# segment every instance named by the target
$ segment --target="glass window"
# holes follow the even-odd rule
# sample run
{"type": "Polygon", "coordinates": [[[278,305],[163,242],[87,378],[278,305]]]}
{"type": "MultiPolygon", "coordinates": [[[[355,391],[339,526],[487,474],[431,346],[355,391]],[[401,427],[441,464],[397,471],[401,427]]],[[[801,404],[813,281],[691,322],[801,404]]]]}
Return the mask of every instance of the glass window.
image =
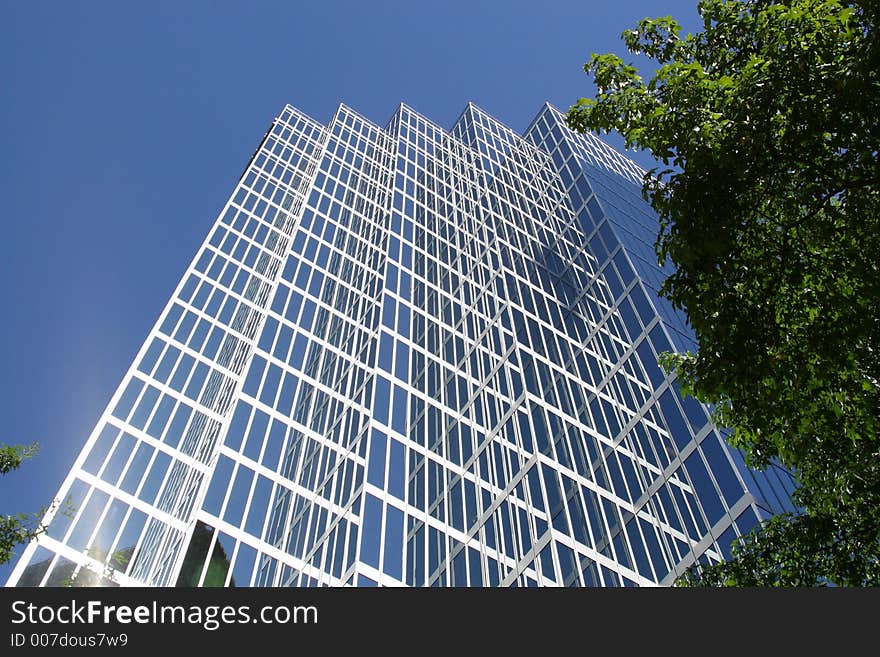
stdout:
{"type": "Polygon", "coordinates": [[[244,509],[248,496],[249,496],[254,474],[249,468],[239,465],[235,477],[235,481],[231,488],[229,499],[223,518],[228,522],[234,526],[239,526],[241,522],[244,509]]]}
{"type": "Polygon", "coordinates": [[[698,450],[695,450],[685,461],[684,465],[693,485],[695,495],[708,519],[710,526],[719,520],[724,512],[723,507],[717,492],[698,450]]]}
{"type": "Polygon", "coordinates": [[[394,391],[393,410],[391,422],[392,428],[397,432],[405,435],[407,432],[407,419],[406,408],[408,395],[405,389],[395,384],[394,391]]]}
{"type": "Polygon", "coordinates": [[[123,490],[130,494],[135,494],[154,452],[154,448],[143,442],[139,442],[134,455],[120,485],[123,490]]]}
{"type": "Polygon", "coordinates": [[[373,417],[379,421],[387,425],[389,412],[390,401],[391,385],[389,381],[383,377],[376,377],[375,392],[375,397],[373,409],[373,417]]]}
{"type": "Polygon", "coordinates": [[[405,448],[403,444],[397,440],[391,438],[390,447],[388,471],[388,492],[402,501],[404,499],[405,481],[405,448]]]}
{"type": "Polygon", "coordinates": [[[153,503],[159,490],[161,484],[169,470],[172,458],[167,454],[158,450],[148,475],[138,496],[143,501],[149,504],[153,503]]]}
{"type": "Polygon", "coordinates": [[[363,521],[361,532],[361,544],[360,557],[363,562],[378,569],[379,563],[382,517],[382,504],[380,500],[368,493],[365,498],[363,521]]]}
{"type": "Polygon", "coordinates": [[[691,434],[678,406],[675,401],[671,387],[663,393],[660,398],[660,407],[662,408],[669,432],[672,438],[681,450],[691,441],[691,434]]]}
{"type": "Polygon", "coordinates": [[[149,416],[153,409],[159,397],[160,393],[158,389],[148,385],[130,421],[131,424],[139,429],[143,429],[149,416]]]}
{"type": "Polygon", "coordinates": [[[367,476],[368,482],[383,490],[385,485],[386,437],[384,433],[374,430],[371,435],[368,463],[368,472],[367,476]]]}
{"type": "Polygon", "coordinates": [[[127,385],[112,414],[119,419],[125,421],[127,418],[145,383],[133,376],[127,385]]]}
{"type": "Polygon", "coordinates": [[[386,509],[384,544],[384,555],[383,572],[397,579],[402,579],[402,560],[404,515],[402,511],[392,506],[388,505],[386,509]]]}

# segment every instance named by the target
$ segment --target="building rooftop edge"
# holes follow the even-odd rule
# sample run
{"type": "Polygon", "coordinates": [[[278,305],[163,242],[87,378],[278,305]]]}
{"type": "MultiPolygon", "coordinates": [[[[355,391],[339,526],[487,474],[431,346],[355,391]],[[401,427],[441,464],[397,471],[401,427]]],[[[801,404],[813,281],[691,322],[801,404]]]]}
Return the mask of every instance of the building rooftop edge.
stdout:
{"type": "MultiPolygon", "coordinates": [[[[290,103],[285,103],[282,112],[288,110],[310,121],[316,125],[329,128],[343,111],[351,113],[363,121],[379,130],[389,132],[395,118],[399,116],[405,111],[411,112],[444,133],[451,136],[456,127],[469,112],[476,112],[487,117],[510,132],[531,145],[526,136],[541,117],[549,111],[564,120],[565,114],[547,99],[542,103],[530,122],[522,132],[517,131],[469,99],[449,128],[440,125],[401,99],[387,121],[382,125],[370,119],[343,101],[338,103],[328,122],[322,122],[317,120],[290,103]]],[[[603,146],[629,162],[643,173],[646,169],[615,147],[609,144],[596,133],[587,133],[591,138],[596,140],[603,146]]]]}

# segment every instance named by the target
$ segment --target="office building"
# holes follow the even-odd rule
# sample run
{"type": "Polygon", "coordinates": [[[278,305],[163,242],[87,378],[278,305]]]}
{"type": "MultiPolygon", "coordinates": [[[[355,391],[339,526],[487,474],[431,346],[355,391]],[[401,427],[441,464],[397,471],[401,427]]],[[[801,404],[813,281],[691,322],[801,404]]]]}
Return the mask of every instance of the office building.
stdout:
{"type": "Polygon", "coordinates": [[[275,119],[81,452],[58,496],[71,501],[71,514],[51,513],[49,531],[25,551],[8,584],[228,585],[233,586],[666,586],[693,563],[720,561],[735,537],[787,505],[791,482],[782,471],[752,472],[726,444],[701,403],[681,397],[675,384],[657,365],[657,354],[694,347],[684,318],[656,293],[665,275],[653,252],[658,221],[639,193],[643,170],[597,138],[569,132],[559,111],[546,104],[521,136],[470,103],[451,129],[444,129],[402,104],[384,128],[342,105],[326,127],[287,105],[275,119]]]}

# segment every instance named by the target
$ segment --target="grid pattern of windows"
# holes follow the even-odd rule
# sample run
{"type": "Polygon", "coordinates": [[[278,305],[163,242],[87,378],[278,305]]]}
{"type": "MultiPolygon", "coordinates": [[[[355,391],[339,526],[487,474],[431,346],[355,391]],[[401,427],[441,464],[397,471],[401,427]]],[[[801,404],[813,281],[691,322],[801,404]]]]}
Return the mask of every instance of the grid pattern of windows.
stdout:
{"type": "Polygon", "coordinates": [[[48,514],[49,532],[26,550],[9,583],[51,584],[85,566],[120,584],[234,586],[629,586],[665,584],[696,560],[720,560],[732,539],[787,504],[792,482],[783,472],[753,473],[724,442],[702,405],[684,398],[656,364],[657,354],[693,344],[687,324],[656,293],[663,276],[651,249],[657,223],[639,192],[642,170],[594,137],[571,134],[558,111],[546,105],[521,137],[470,103],[449,131],[402,105],[383,129],[343,105],[324,127],[287,105],[272,125],[58,494],[73,501],[74,514],[48,514]]]}

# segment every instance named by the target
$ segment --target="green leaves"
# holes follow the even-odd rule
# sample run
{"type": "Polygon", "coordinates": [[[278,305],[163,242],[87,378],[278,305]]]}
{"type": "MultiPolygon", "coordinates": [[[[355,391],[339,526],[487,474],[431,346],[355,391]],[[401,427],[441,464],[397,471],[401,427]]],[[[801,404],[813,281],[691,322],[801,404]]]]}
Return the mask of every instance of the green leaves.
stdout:
{"type": "MultiPolygon", "coordinates": [[[[663,358],[664,367],[676,372],[683,389],[716,406],[716,421],[731,428],[730,440],[757,467],[777,460],[797,475],[802,514],[764,527],[769,536],[744,543],[732,561],[763,569],[760,581],[812,583],[866,582],[877,552],[867,549],[868,561],[819,558],[857,520],[861,539],[872,534],[875,548],[880,526],[880,316],[880,121],[880,44],[876,35],[877,7],[873,2],[704,0],[698,4],[704,31],[681,38],[673,19],[645,19],[622,36],[630,52],[646,54],[661,65],[646,83],[616,55],[594,55],[585,69],[597,78],[598,97],[578,102],[567,114],[573,130],[620,131],[629,147],[648,148],[667,166],[646,178],[643,192],[661,220],[655,247],[660,261],[669,258],[677,268],[661,288],[674,306],[685,311],[699,343],[698,353],[663,358]],[[748,559],[757,554],[780,559],[776,568],[748,559]],[[789,553],[804,555],[797,568],[784,566],[789,553]]],[[[746,582],[745,570],[732,569],[711,582],[746,582]]]]}
{"type": "Polygon", "coordinates": [[[863,517],[840,513],[830,514],[813,513],[800,515],[784,514],[771,518],[759,529],[742,538],[734,544],[732,557],[727,563],[701,568],[692,568],[676,582],[676,586],[824,586],[833,584],[847,586],[871,586],[880,580],[880,546],[875,525],[863,517]]]}
{"type": "Polygon", "coordinates": [[[31,458],[39,449],[39,444],[35,442],[29,445],[0,445],[0,474],[5,474],[20,467],[24,460],[31,458]]]}
{"type": "Polygon", "coordinates": [[[16,546],[29,540],[42,532],[37,515],[21,514],[0,516],[0,564],[5,563],[11,559],[14,555],[13,551],[16,546]]]}
{"type": "Polygon", "coordinates": [[[653,19],[644,19],[640,21],[636,29],[623,32],[621,36],[630,52],[639,54],[643,53],[659,62],[664,63],[674,58],[680,43],[680,24],[670,16],[653,19]]]}
{"type": "MultiPolygon", "coordinates": [[[[21,513],[14,515],[0,516],[0,564],[5,563],[12,558],[14,548],[21,543],[25,543],[46,530],[40,523],[42,511],[38,514],[27,514],[21,513]]],[[[0,445],[0,474],[4,475],[19,468],[24,460],[28,459],[35,455],[39,448],[39,444],[35,442],[29,445],[0,445]]]]}

